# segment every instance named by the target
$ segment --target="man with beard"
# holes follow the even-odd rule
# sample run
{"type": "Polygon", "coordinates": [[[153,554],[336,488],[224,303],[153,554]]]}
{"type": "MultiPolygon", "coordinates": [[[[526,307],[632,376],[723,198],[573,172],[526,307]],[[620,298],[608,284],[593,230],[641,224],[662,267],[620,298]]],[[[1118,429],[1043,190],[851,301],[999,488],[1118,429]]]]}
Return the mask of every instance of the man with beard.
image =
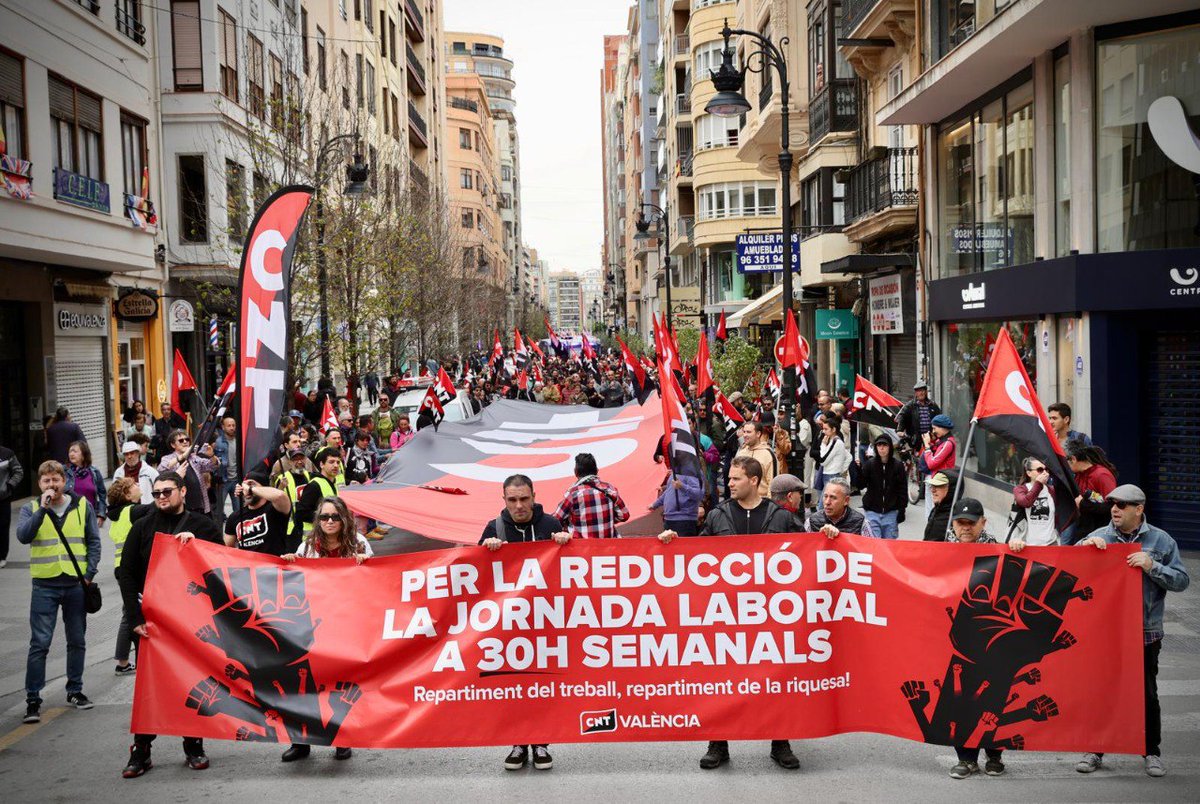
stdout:
{"type": "Polygon", "coordinates": [[[277,556],[294,551],[299,546],[299,538],[290,539],[292,505],[287,492],[266,484],[263,477],[250,476],[237,485],[233,492],[245,504],[226,520],[224,538],[225,546],[277,556]]]}
{"type": "MultiPolygon", "coordinates": [[[[159,534],[173,536],[183,545],[196,537],[217,544],[222,544],[221,535],[215,522],[205,514],[185,510],[182,480],[177,474],[168,472],[161,475],[154,482],[152,493],[156,510],[134,523],[123,546],[119,580],[124,603],[134,632],[143,640],[154,637],[143,616],[140,598],[145,586],[155,538],[159,534]]],[[[151,768],[151,746],[156,734],[135,734],[128,763],[123,772],[124,778],[134,778],[142,775],[151,768]]],[[[210,767],[201,738],[184,737],[183,747],[188,767],[194,770],[203,770],[210,767]]]]}

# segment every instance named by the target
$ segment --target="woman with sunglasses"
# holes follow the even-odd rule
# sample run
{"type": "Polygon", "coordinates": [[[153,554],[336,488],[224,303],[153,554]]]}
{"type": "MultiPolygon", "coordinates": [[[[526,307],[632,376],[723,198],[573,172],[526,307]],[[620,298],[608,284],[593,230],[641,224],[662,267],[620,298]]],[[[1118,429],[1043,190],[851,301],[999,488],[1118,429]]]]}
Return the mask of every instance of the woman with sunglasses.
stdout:
{"type": "MultiPolygon", "coordinates": [[[[309,559],[330,558],[352,558],[360,565],[373,554],[370,544],[363,535],[356,533],[354,518],[340,497],[331,496],[323,498],[317,507],[316,525],[295,553],[289,553],[280,557],[291,564],[299,558],[309,559]]],[[[307,758],[312,750],[308,744],[293,744],[283,754],[281,758],[284,763],[307,758]]],[[[351,747],[336,747],[334,758],[338,760],[350,759],[352,752],[351,747]]]]}
{"type": "Polygon", "coordinates": [[[1028,457],[1023,462],[1026,481],[1013,489],[1014,501],[1010,518],[1007,541],[1015,551],[1027,546],[1051,546],[1059,543],[1055,519],[1055,502],[1050,490],[1051,479],[1045,463],[1039,459],[1028,457]]]}

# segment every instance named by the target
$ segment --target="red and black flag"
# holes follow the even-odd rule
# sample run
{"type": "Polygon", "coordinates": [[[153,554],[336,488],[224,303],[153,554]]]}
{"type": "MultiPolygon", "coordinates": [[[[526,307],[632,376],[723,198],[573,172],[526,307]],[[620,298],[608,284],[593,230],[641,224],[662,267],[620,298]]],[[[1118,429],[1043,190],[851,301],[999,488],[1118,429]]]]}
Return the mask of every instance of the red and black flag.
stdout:
{"type": "Polygon", "coordinates": [[[267,198],[254,217],[242,254],[239,287],[238,339],[236,384],[238,389],[241,436],[239,447],[242,467],[247,473],[262,464],[269,464],[275,457],[278,424],[286,408],[288,396],[286,387],[288,342],[291,334],[290,270],[300,224],[312,197],[313,187],[294,185],[281,188],[267,198]]]}
{"type": "Polygon", "coordinates": [[[767,376],[764,384],[763,391],[771,395],[777,404],[779,402],[781,391],[781,384],[777,372],[773,366],[767,376]]]}
{"type": "Polygon", "coordinates": [[[494,370],[498,370],[501,366],[503,362],[503,346],[498,331],[494,331],[494,343],[489,363],[494,370]]]}
{"type": "Polygon", "coordinates": [[[696,372],[697,393],[698,397],[704,399],[709,390],[715,388],[715,385],[706,332],[700,331],[698,350],[695,362],[696,372]]]}
{"type": "Polygon", "coordinates": [[[518,369],[523,369],[528,359],[529,353],[519,330],[514,327],[514,345],[513,350],[514,362],[518,369]]]}
{"type": "Polygon", "coordinates": [[[618,335],[617,340],[621,348],[625,368],[632,381],[635,396],[640,404],[644,404],[649,395],[654,389],[654,384],[648,377],[643,365],[634,355],[630,349],[618,335]]]}
{"type": "Polygon", "coordinates": [[[186,416],[187,412],[184,408],[180,396],[180,392],[188,390],[197,390],[197,385],[180,351],[176,349],[174,353],[172,376],[171,401],[171,409],[181,417],[186,416]]]}
{"type": "Polygon", "coordinates": [[[236,367],[231,365],[205,418],[190,449],[194,452],[197,448],[206,444],[213,438],[218,424],[224,416],[227,408],[236,392],[236,367]]]}
{"type": "Polygon", "coordinates": [[[435,430],[444,418],[445,414],[444,409],[436,389],[436,384],[428,389],[418,409],[418,419],[424,414],[428,413],[431,418],[435,430]]]}
{"type": "Polygon", "coordinates": [[[1067,466],[1064,452],[1057,439],[1006,327],[1001,327],[981,389],[973,417],[974,423],[1015,446],[1022,452],[1043,462],[1053,479],[1052,492],[1055,500],[1057,525],[1060,531],[1075,515],[1078,492],[1073,474],[1067,466]]]}
{"type": "Polygon", "coordinates": [[[581,354],[581,362],[586,371],[590,373],[594,379],[598,381],[601,379],[599,366],[597,360],[597,356],[591,344],[588,334],[584,332],[580,335],[582,343],[581,354]]]}
{"type": "Polygon", "coordinates": [[[321,433],[326,433],[339,427],[337,418],[335,414],[329,397],[326,395],[324,398],[323,408],[319,425],[321,433]]]}
{"type": "Polygon", "coordinates": [[[439,367],[437,378],[432,388],[443,407],[456,398],[457,392],[450,377],[443,367],[439,367]]]}
{"type": "Polygon", "coordinates": [[[544,317],[544,323],[552,350],[556,353],[561,353],[563,350],[563,344],[551,325],[548,317],[544,317]]]}
{"type": "Polygon", "coordinates": [[[736,408],[718,388],[715,392],[712,410],[720,417],[725,426],[726,442],[731,437],[736,437],[737,430],[745,420],[736,408]]]}
{"type": "Polygon", "coordinates": [[[671,471],[678,474],[702,477],[702,470],[696,439],[690,427],[682,395],[677,382],[667,379],[672,376],[669,368],[659,364],[659,375],[662,380],[660,384],[660,396],[662,404],[664,436],[663,457],[671,471]]]}
{"type": "Polygon", "coordinates": [[[722,342],[726,341],[728,336],[727,331],[726,315],[725,311],[722,311],[718,323],[715,334],[716,339],[722,342]]]}
{"type": "Polygon", "coordinates": [[[900,401],[860,375],[856,375],[856,383],[849,413],[849,417],[858,422],[888,428],[896,427],[895,417],[903,406],[900,401]]]}

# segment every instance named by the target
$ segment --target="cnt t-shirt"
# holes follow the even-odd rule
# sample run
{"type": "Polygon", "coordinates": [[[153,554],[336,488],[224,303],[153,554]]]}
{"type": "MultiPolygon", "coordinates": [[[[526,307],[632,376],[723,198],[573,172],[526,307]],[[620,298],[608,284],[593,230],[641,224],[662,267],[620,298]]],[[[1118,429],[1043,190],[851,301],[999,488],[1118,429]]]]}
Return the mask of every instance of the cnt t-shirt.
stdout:
{"type": "Polygon", "coordinates": [[[275,509],[273,505],[268,503],[256,508],[245,506],[226,520],[225,534],[235,536],[235,548],[261,553],[280,556],[287,552],[287,537],[290,525],[290,516],[275,509]]]}

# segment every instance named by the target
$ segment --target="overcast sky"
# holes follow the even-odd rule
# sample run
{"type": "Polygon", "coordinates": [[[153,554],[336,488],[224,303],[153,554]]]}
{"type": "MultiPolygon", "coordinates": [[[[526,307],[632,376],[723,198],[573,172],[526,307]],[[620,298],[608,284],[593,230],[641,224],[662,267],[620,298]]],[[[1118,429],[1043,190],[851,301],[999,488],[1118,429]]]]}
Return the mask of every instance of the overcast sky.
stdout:
{"type": "Polygon", "coordinates": [[[603,64],[603,36],[625,32],[629,0],[444,0],[444,30],[489,33],[505,39],[505,55],[514,62],[516,115],[521,147],[520,166],[523,239],[554,270],[580,271],[600,267],[603,230],[601,135],[600,126],[600,74],[603,64]]]}

